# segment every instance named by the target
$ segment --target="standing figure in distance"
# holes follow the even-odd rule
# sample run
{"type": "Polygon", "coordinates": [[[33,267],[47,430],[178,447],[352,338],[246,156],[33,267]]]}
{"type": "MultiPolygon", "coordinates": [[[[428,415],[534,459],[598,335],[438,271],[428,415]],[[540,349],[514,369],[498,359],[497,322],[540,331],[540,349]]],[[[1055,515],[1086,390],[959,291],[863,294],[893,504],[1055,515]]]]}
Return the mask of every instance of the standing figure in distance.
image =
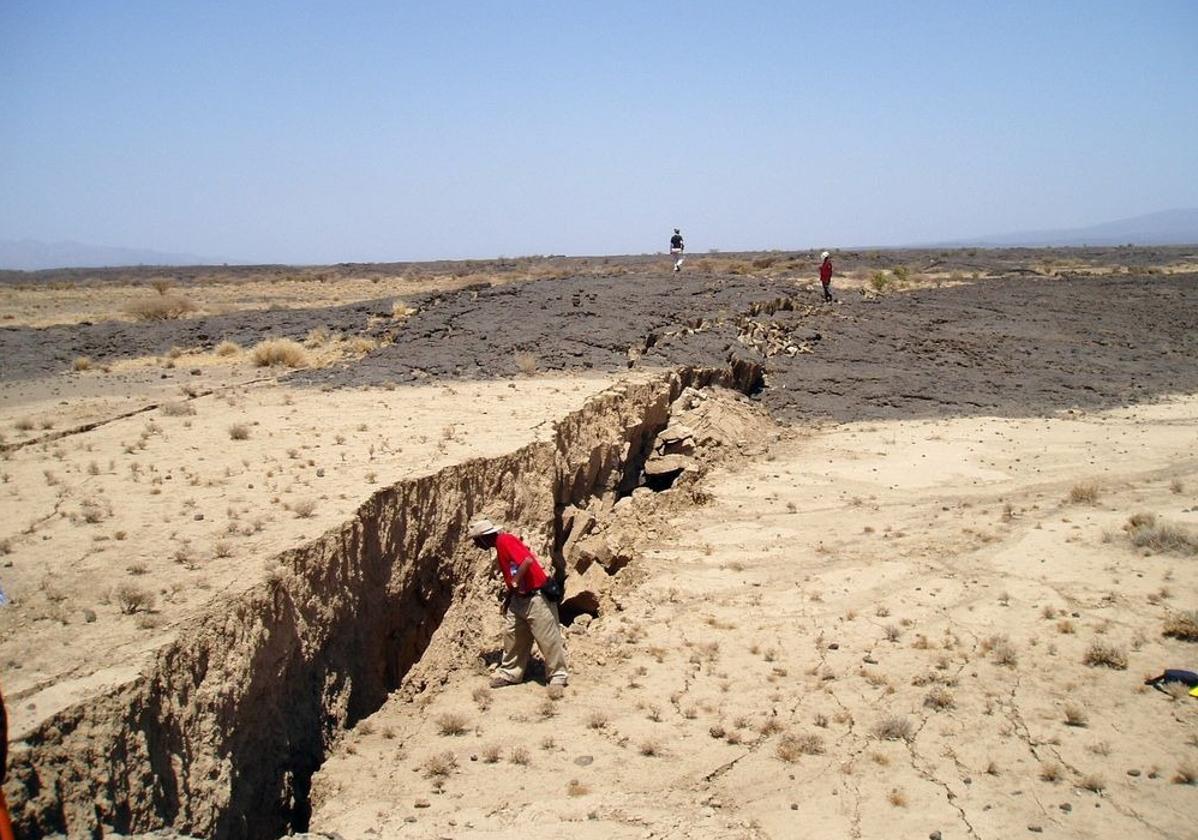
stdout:
{"type": "Polygon", "coordinates": [[[680,233],[680,229],[676,228],[670,240],[670,252],[674,259],[673,272],[680,272],[684,259],[684,245],[683,238],[680,233]]]}
{"type": "Polygon", "coordinates": [[[830,284],[833,272],[833,265],[828,251],[822,251],[822,262],[819,275],[823,291],[823,301],[828,302],[834,301],[830,290],[830,284]]]}
{"type": "Polygon", "coordinates": [[[478,548],[485,550],[495,549],[496,561],[506,587],[502,609],[505,620],[503,657],[490,686],[496,688],[522,683],[534,639],[544,659],[546,676],[550,686],[567,686],[568,672],[561,634],[557,605],[542,592],[542,587],[553,586],[550,578],[529,548],[515,535],[502,531],[488,519],[480,519],[470,525],[468,534],[478,548]]]}

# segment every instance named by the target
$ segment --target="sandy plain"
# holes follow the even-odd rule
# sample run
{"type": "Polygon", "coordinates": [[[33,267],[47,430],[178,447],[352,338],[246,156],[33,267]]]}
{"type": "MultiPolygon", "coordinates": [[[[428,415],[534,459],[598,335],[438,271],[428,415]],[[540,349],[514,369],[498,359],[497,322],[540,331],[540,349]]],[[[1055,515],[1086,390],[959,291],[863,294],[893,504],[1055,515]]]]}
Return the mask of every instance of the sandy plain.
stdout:
{"type": "Polygon", "coordinates": [[[1194,643],[1162,636],[1165,621],[1198,605],[1192,543],[1168,550],[1133,546],[1125,525],[1139,512],[1193,535],[1198,524],[1198,305],[1193,249],[844,253],[838,305],[816,304],[810,254],[705,255],[678,279],[648,257],[446,265],[175,273],[169,291],[205,302],[179,321],[139,323],[119,314],[131,298],[156,295],[155,272],[4,278],[0,310],[3,548],[0,665],[16,771],[5,786],[26,836],[172,829],[197,836],[262,837],[306,829],[349,837],[585,836],[598,837],[1056,836],[1186,836],[1195,812],[1196,703],[1144,688],[1143,677],[1169,667],[1196,669],[1194,643]],[[466,510],[504,514],[600,606],[568,610],[572,685],[556,700],[538,683],[480,692],[499,643],[488,561],[461,538],[466,510]],[[692,384],[756,418],[699,447],[695,467],[664,493],[646,490],[636,448],[683,414],[673,370],[714,370],[753,399],[692,384]],[[349,529],[384,543],[390,519],[406,523],[394,550],[366,552],[391,577],[380,605],[356,588],[333,624],[284,622],[279,604],[334,600],[355,585],[349,529]],[[563,512],[581,507],[619,549],[619,566],[578,571],[563,512]],[[253,365],[253,344],[271,337],[306,343],[307,364],[297,369],[253,365]],[[1082,661],[1096,642],[1127,658],[1122,668],[1092,667],[1082,661]],[[237,682],[297,682],[285,695],[238,695],[237,682]],[[567,500],[563,476],[587,467],[600,483],[567,500]],[[544,483],[542,497],[517,499],[515,485],[544,483]],[[244,643],[238,663],[203,664],[244,643]],[[480,488],[513,496],[499,507],[480,488]]]}

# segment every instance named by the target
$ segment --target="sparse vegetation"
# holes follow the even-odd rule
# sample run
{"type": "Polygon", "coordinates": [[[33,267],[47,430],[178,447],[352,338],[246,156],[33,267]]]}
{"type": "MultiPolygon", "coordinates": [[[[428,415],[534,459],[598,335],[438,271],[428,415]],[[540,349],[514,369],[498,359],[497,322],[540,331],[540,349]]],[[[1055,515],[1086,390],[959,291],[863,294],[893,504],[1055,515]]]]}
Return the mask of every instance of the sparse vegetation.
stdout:
{"type": "Polygon", "coordinates": [[[457,759],[453,752],[444,752],[428,756],[421,766],[425,778],[441,778],[449,776],[457,767],[457,759]]]}
{"type": "Polygon", "coordinates": [[[1062,778],[1063,774],[1061,766],[1055,762],[1042,765],[1039,776],[1041,780],[1051,783],[1056,783],[1062,778]]]}
{"type": "Polygon", "coordinates": [[[131,615],[139,611],[147,611],[153,609],[156,599],[153,593],[131,583],[124,583],[117,586],[113,593],[113,597],[117,604],[122,614],[131,615]]]}
{"type": "Polygon", "coordinates": [[[522,747],[515,747],[509,754],[509,762],[516,765],[523,766],[527,766],[531,759],[530,754],[526,748],[522,747]]]}
{"type": "Polygon", "coordinates": [[[238,423],[230,426],[228,430],[230,438],[237,441],[246,440],[250,437],[250,427],[246,424],[242,423],[238,423]]]}
{"type": "Polygon", "coordinates": [[[292,505],[292,510],[298,518],[311,518],[315,512],[317,507],[317,500],[310,498],[296,501],[292,505]]]}
{"type": "Polygon", "coordinates": [[[1068,500],[1075,504],[1084,504],[1093,505],[1098,502],[1100,495],[1100,490],[1099,485],[1094,481],[1077,483],[1069,490],[1068,500]]]}
{"type": "Polygon", "coordinates": [[[219,357],[227,357],[235,355],[241,352],[241,346],[232,340],[223,340],[216,345],[213,352],[219,357]]]}
{"type": "Polygon", "coordinates": [[[159,407],[160,413],[166,416],[187,416],[196,414],[194,406],[188,401],[175,401],[162,403],[159,407]]]}
{"type": "Polygon", "coordinates": [[[149,297],[130,303],[125,307],[124,312],[135,320],[146,321],[157,321],[178,319],[196,310],[196,305],[184,296],[161,293],[156,297],[149,297]]]}
{"type": "Polygon", "coordinates": [[[529,352],[521,352],[516,354],[515,359],[516,366],[520,372],[527,376],[532,376],[538,369],[538,360],[536,356],[529,352]]]}
{"type": "Polygon", "coordinates": [[[1088,648],[1083,659],[1084,664],[1093,667],[1106,667],[1118,670],[1126,670],[1128,662],[1126,652],[1118,647],[1096,639],[1088,648]]]}
{"type": "Polygon", "coordinates": [[[1066,724],[1073,727],[1085,727],[1088,723],[1088,716],[1084,708],[1075,704],[1067,704],[1064,709],[1065,721],[1066,724]]]}
{"type": "Polygon", "coordinates": [[[484,763],[491,764],[497,763],[502,758],[502,748],[498,745],[492,744],[485,746],[481,752],[482,759],[484,763]]]}
{"type": "Polygon", "coordinates": [[[899,788],[892,788],[887,795],[887,800],[892,806],[899,807],[906,807],[908,803],[907,797],[904,791],[899,788]]]}
{"type": "Polygon", "coordinates": [[[72,369],[77,372],[86,371],[92,368],[92,361],[90,357],[86,356],[77,356],[72,363],[72,369]]]}
{"type": "Polygon", "coordinates": [[[1088,774],[1080,780],[1079,786],[1084,789],[1096,793],[1101,793],[1105,788],[1106,784],[1104,778],[1098,774],[1088,774]]]}
{"type": "Polygon", "coordinates": [[[1185,641],[1198,642],[1198,610],[1189,610],[1171,614],[1166,618],[1163,631],[1163,635],[1185,641]]]}
{"type": "Polygon", "coordinates": [[[1198,766],[1188,761],[1182,763],[1177,769],[1176,773],[1172,779],[1173,783],[1191,785],[1198,783],[1198,766]]]}
{"type": "Polygon", "coordinates": [[[781,738],[775,749],[776,756],[783,761],[790,763],[798,762],[803,755],[818,755],[824,753],[824,741],[820,735],[808,733],[802,734],[788,733],[781,738]]]}
{"type": "Polygon", "coordinates": [[[880,720],[875,724],[872,731],[875,737],[884,740],[910,740],[914,734],[914,726],[908,718],[901,716],[891,716],[880,720]]]}
{"type": "Polygon", "coordinates": [[[1198,536],[1182,527],[1171,523],[1159,521],[1155,515],[1150,513],[1137,513],[1130,517],[1125,527],[1131,542],[1134,546],[1160,552],[1161,551],[1190,555],[1198,554],[1198,536]]]}
{"type": "Polygon", "coordinates": [[[251,356],[253,364],[260,367],[275,366],[283,366],[291,368],[297,368],[307,366],[309,362],[307,354],[303,346],[297,342],[289,339],[267,339],[254,346],[251,356]]]}
{"type": "Polygon", "coordinates": [[[955,707],[955,700],[952,693],[946,687],[937,685],[933,687],[924,698],[924,705],[935,710],[940,711],[955,707]]]}
{"type": "Polygon", "coordinates": [[[472,699],[481,711],[486,711],[491,705],[493,701],[493,694],[491,690],[483,685],[474,689],[472,693],[472,699]]]}
{"type": "Polygon", "coordinates": [[[606,728],[609,721],[607,715],[601,711],[596,710],[590,713],[587,719],[587,727],[594,730],[600,730],[606,728]]]}
{"type": "Polygon", "coordinates": [[[443,713],[436,718],[435,722],[437,726],[439,734],[443,736],[459,736],[465,734],[468,728],[468,720],[464,715],[457,713],[443,713]]]}

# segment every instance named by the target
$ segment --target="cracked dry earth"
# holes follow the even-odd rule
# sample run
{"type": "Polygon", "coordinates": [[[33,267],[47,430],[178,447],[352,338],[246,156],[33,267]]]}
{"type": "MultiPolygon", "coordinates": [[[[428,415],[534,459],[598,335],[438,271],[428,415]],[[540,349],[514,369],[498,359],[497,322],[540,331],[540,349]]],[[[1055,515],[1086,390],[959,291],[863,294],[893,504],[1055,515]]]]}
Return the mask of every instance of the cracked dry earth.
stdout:
{"type": "MultiPolygon", "coordinates": [[[[488,692],[482,673],[451,673],[443,690],[417,700],[396,696],[341,741],[314,781],[312,829],[345,836],[642,838],[941,837],[1191,837],[1198,791],[1174,777],[1198,755],[1198,720],[1192,700],[1174,701],[1141,685],[1144,674],[1194,665],[1192,646],[1160,635],[1166,613],[1195,603],[1198,579],[1193,557],[1139,552],[1120,530],[1129,513],[1144,510],[1198,525],[1198,398],[1182,397],[1148,407],[1043,419],[944,419],[854,423],[785,432],[754,456],[733,458],[704,479],[710,501],[696,508],[670,500],[679,490],[634,498],[637,543],[634,584],[616,597],[617,608],[568,633],[574,676],[565,696],[554,701],[537,683],[488,692]],[[1099,640],[1127,653],[1126,670],[1083,665],[1086,650],[1099,640]],[[1094,505],[1069,502],[1072,486],[1093,479],[1104,489],[1094,505]],[[1081,708],[1084,726],[1065,723],[1069,707],[1081,708]]],[[[483,628],[495,639],[497,616],[483,628]]]]}

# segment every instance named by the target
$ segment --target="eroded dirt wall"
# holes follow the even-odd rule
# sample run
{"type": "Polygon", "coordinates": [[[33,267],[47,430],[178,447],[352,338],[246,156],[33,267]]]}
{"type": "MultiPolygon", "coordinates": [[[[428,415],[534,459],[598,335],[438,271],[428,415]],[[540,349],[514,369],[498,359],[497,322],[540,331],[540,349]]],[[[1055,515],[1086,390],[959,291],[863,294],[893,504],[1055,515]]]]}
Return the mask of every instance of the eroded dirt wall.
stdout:
{"type": "Polygon", "coordinates": [[[56,832],[83,835],[111,828],[127,834],[168,825],[190,834],[220,837],[264,837],[307,826],[308,783],[337,733],[378,708],[393,689],[418,692],[455,664],[468,665],[475,615],[485,603],[490,560],[464,541],[465,524],[478,513],[497,516],[526,535],[551,541],[557,504],[618,491],[639,468],[638,459],[668,418],[669,403],[685,383],[735,384],[741,376],[729,372],[670,373],[611,389],[556,424],[553,440],[536,442],[506,456],[471,461],[381,490],[364,503],[354,518],[308,544],[279,555],[268,579],[225,601],[216,600],[160,651],[135,681],[48,719],[14,754],[6,792],[21,836],[34,837],[56,832]]]}

